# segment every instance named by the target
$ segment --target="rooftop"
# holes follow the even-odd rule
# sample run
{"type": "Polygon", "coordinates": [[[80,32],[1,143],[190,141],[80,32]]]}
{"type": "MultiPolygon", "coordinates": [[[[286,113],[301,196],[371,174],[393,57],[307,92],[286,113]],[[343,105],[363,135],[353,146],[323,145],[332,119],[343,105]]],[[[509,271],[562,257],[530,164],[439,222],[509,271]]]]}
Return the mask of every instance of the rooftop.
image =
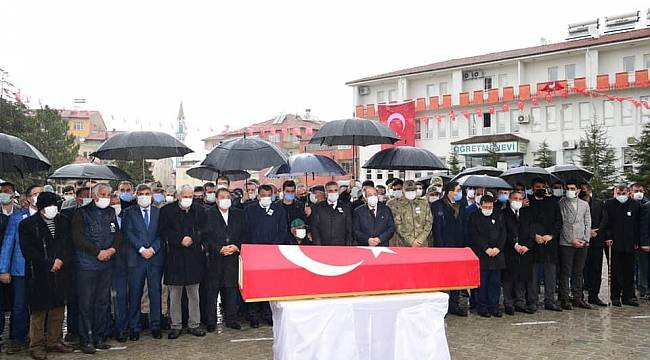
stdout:
{"type": "Polygon", "coordinates": [[[218,140],[238,136],[243,136],[249,128],[279,129],[282,128],[311,127],[318,130],[324,123],[324,121],[309,119],[303,119],[301,116],[293,114],[282,114],[284,115],[277,116],[271,119],[234,130],[225,131],[221,133],[202,139],[202,141],[218,140]]]}

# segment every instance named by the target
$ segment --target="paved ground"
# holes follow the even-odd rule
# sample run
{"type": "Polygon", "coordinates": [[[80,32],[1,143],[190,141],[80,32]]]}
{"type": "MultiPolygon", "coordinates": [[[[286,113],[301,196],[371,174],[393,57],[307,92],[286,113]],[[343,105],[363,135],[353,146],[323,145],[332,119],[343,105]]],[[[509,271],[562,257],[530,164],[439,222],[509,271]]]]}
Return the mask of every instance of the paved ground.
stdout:
{"type": "MultiPolygon", "coordinates": [[[[650,359],[650,304],[643,300],[640,308],[625,307],[621,308],[567,311],[560,313],[541,311],[533,315],[522,314],[486,319],[473,315],[467,318],[450,317],[447,321],[447,335],[453,359],[568,359],[572,360],[589,359],[650,359]]],[[[105,351],[92,356],[82,354],[66,355],[51,355],[50,359],[109,359],[113,360],[182,359],[244,359],[248,360],[272,359],[272,334],[270,326],[263,326],[258,329],[245,328],[239,331],[227,329],[200,338],[184,335],[176,340],[154,340],[145,333],[139,342],[126,342],[126,348],[105,351]]],[[[0,359],[18,359],[27,358],[27,353],[9,356],[1,354],[0,359]]]]}

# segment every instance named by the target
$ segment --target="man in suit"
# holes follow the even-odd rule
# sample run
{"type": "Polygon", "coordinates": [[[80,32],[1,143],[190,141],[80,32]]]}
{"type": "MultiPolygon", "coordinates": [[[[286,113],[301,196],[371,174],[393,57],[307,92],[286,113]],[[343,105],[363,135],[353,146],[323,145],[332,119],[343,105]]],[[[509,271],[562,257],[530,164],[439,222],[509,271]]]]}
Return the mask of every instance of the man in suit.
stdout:
{"type": "Polygon", "coordinates": [[[561,307],[565,310],[571,310],[572,306],[587,309],[592,307],[583,300],[583,270],[587,255],[587,249],[591,236],[591,215],[588,203],[578,198],[579,190],[576,181],[566,181],[566,187],[565,196],[558,202],[562,216],[563,224],[559,244],[560,266],[560,294],[561,307]],[[569,296],[569,280],[571,288],[572,302],[569,296]]]}
{"type": "Polygon", "coordinates": [[[379,203],[377,191],[375,187],[366,187],[364,194],[366,201],[366,205],[358,207],[354,212],[353,219],[353,231],[356,244],[360,246],[389,246],[389,240],[393,237],[395,230],[395,226],[393,216],[391,211],[386,205],[379,203]]]}
{"type": "Polygon", "coordinates": [[[127,244],[124,248],[127,256],[129,292],[129,303],[128,320],[130,331],[129,340],[138,341],[141,329],[140,320],[141,302],[145,279],[147,281],[150,310],[149,318],[152,337],[156,339],[161,339],[160,321],[161,315],[161,289],[163,258],[160,235],[158,229],[160,213],[160,209],[152,205],[152,189],[147,185],[141,184],[136,187],[137,206],[132,206],[126,209],[123,216],[123,235],[127,244]]]}
{"type": "Polygon", "coordinates": [[[330,181],[325,186],[327,193],[327,199],[315,205],[312,212],[311,223],[312,240],[314,245],[351,245],[352,241],[352,213],[349,206],[340,202],[339,199],[338,184],[334,181],[330,181]]]}
{"type": "Polygon", "coordinates": [[[232,201],[228,189],[220,188],[217,192],[216,207],[207,210],[207,228],[205,236],[207,242],[208,262],[207,282],[208,286],[207,297],[207,332],[214,332],[216,328],[216,303],[217,297],[220,291],[225,314],[225,326],[234,329],[241,329],[237,316],[238,255],[245,231],[244,222],[244,212],[232,206],[232,201]]]}
{"type": "Polygon", "coordinates": [[[603,232],[599,229],[603,229],[606,223],[606,218],[602,201],[597,199],[593,198],[593,190],[591,184],[582,184],[580,193],[579,194],[580,198],[588,203],[590,207],[591,221],[591,226],[589,246],[587,248],[587,257],[584,269],[584,287],[588,289],[588,303],[593,305],[604,306],[608,305],[599,298],[599,293],[601,288],[604,247],[603,232]]]}

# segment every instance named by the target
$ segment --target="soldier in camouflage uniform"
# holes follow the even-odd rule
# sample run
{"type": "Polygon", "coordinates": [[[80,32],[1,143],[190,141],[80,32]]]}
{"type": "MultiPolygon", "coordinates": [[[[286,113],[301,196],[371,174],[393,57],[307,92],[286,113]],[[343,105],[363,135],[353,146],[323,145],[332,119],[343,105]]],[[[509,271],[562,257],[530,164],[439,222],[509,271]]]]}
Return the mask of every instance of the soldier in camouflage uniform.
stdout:
{"type": "Polygon", "coordinates": [[[404,197],[394,202],[392,210],[396,229],[396,234],[394,238],[394,246],[421,247],[425,247],[430,246],[430,236],[432,229],[432,215],[428,201],[420,197],[417,197],[416,191],[417,187],[415,181],[409,180],[404,183],[404,197]]]}

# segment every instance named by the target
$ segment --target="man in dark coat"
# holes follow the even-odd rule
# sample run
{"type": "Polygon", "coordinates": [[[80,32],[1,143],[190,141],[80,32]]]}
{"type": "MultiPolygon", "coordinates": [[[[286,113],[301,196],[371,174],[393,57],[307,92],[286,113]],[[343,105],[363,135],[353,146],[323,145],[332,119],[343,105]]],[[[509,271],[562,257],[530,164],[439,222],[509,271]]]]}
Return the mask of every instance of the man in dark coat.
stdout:
{"type": "Polygon", "coordinates": [[[217,206],[208,210],[206,215],[207,227],[204,237],[206,242],[209,262],[207,274],[208,281],[207,310],[207,332],[214,332],[216,328],[216,303],[217,297],[220,291],[225,314],[225,326],[234,329],[241,329],[237,316],[238,257],[245,230],[244,223],[244,212],[232,205],[230,194],[226,189],[218,189],[217,194],[217,206]]]}
{"type": "Polygon", "coordinates": [[[296,183],[292,180],[285,180],[282,185],[283,193],[283,198],[279,201],[284,208],[287,216],[288,239],[290,243],[293,239],[293,235],[290,230],[291,224],[294,220],[299,219],[306,223],[307,217],[305,214],[305,206],[296,196],[296,183]]]}
{"type": "Polygon", "coordinates": [[[514,311],[529,313],[534,313],[537,308],[537,299],[533,297],[535,293],[533,286],[533,256],[534,240],[527,228],[530,222],[529,207],[523,207],[524,193],[520,192],[511,192],[508,205],[502,212],[506,233],[506,243],[504,252],[506,267],[502,274],[504,298],[504,311],[509,315],[514,315],[514,311]]]}
{"type": "Polygon", "coordinates": [[[498,317],[503,316],[498,306],[501,290],[501,272],[505,267],[505,258],[503,254],[503,250],[506,242],[506,231],[503,222],[503,218],[500,213],[494,211],[494,198],[489,195],[485,195],[480,200],[480,209],[471,216],[468,223],[470,237],[472,241],[471,247],[479,258],[481,279],[478,291],[478,312],[480,316],[487,317],[493,316],[498,317]]]}
{"type": "Polygon", "coordinates": [[[366,200],[366,205],[359,206],[355,209],[353,219],[353,228],[355,243],[359,246],[389,246],[389,241],[393,236],[395,232],[395,228],[394,219],[391,210],[386,205],[379,203],[376,188],[372,187],[366,187],[363,195],[366,200]]]}
{"type": "Polygon", "coordinates": [[[614,198],[606,200],[604,206],[607,218],[607,222],[604,229],[605,245],[611,248],[612,283],[611,296],[612,305],[619,307],[623,304],[631,306],[639,306],[634,289],[634,253],[640,243],[640,232],[641,204],[629,197],[629,190],[626,185],[622,184],[615,187],[614,192],[614,198]]]}
{"type": "MultiPolygon", "coordinates": [[[[451,181],[444,186],[442,199],[431,203],[431,209],[433,218],[432,231],[432,247],[457,247],[461,248],[469,245],[466,239],[466,224],[465,207],[460,204],[463,194],[461,186],[455,181],[451,181]]],[[[460,291],[449,291],[449,313],[459,316],[468,316],[468,310],[466,306],[461,306],[460,301],[460,291]]]]}
{"type": "Polygon", "coordinates": [[[543,179],[539,178],[534,180],[532,184],[534,193],[530,200],[530,231],[535,240],[533,278],[535,281],[535,296],[536,300],[539,287],[538,278],[539,271],[543,271],[544,277],[544,299],[545,309],[555,311],[563,311],[555,299],[556,281],[556,276],[558,257],[558,244],[563,224],[562,221],[562,215],[557,200],[546,196],[546,183],[543,179]]]}
{"type": "Polygon", "coordinates": [[[606,218],[602,201],[597,199],[593,198],[593,190],[591,184],[581,184],[580,198],[588,202],[590,207],[591,221],[591,236],[587,252],[587,257],[584,269],[585,288],[588,289],[588,303],[599,306],[606,306],[608,305],[599,298],[599,293],[601,288],[604,247],[604,238],[602,230],[606,224],[606,218]]]}
{"type": "Polygon", "coordinates": [[[170,299],[169,308],[171,320],[171,329],[168,335],[168,339],[175,339],[180,336],[182,327],[182,307],[181,300],[184,289],[186,292],[189,317],[188,322],[189,332],[195,336],[205,336],[205,331],[199,327],[200,323],[199,285],[204,275],[205,258],[203,250],[203,240],[204,236],[202,227],[206,224],[205,208],[199,201],[193,198],[193,187],[184,184],[177,192],[178,201],[163,207],[160,213],[159,232],[163,243],[165,256],[164,284],[169,286],[170,299]]]}
{"type": "Polygon", "coordinates": [[[35,359],[47,359],[47,350],[57,352],[69,353],[74,350],[62,344],[62,327],[64,315],[64,309],[68,278],[67,262],[71,262],[68,243],[70,236],[67,219],[62,215],[58,214],[58,204],[62,201],[55,193],[45,192],[38,195],[37,206],[39,212],[20,222],[19,229],[21,247],[25,260],[27,288],[27,297],[30,310],[30,343],[29,347],[30,355],[35,359]]]}
{"type": "Polygon", "coordinates": [[[311,227],[312,239],[314,245],[336,245],[343,246],[352,244],[352,213],[349,206],[338,201],[339,194],[338,189],[338,184],[332,180],[326,184],[327,199],[317,204],[313,207],[310,227],[311,227]]]}

